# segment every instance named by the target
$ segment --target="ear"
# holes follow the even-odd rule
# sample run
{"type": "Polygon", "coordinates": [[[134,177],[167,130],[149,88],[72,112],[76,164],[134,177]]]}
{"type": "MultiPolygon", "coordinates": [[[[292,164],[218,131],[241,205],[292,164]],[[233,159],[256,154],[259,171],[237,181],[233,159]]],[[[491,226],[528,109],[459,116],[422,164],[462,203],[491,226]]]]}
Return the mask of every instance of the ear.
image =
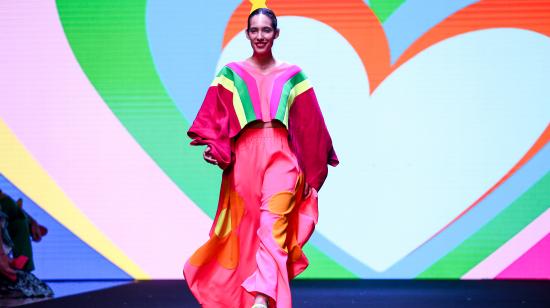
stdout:
{"type": "Polygon", "coordinates": [[[248,29],[245,29],[245,34],[247,39],[250,40],[251,40],[251,39],[249,35],[248,29]]]}
{"type": "Polygon", "coordinates": [[[277,39],[278,38],[280,33],[280,29],[278,27],[275,31],[275,34],[274,39],[277,39]]]}

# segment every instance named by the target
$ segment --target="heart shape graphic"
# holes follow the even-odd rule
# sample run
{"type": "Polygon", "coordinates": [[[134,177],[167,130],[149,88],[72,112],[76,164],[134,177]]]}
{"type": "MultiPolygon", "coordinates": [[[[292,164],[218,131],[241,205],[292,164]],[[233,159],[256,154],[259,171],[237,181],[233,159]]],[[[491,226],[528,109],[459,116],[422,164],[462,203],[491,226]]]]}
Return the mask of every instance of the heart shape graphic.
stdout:
{"type": "MultiPolygon", "coordinates": [[[[502,178],[529,149],[548,125],[550,109],[547,99],[550,95],[544,84],[544,72],[550,65],[543,55],[550,52],[550,45],[546,36],[522,30],[507,29],[485,30],[453,37],[430,47],[402,65],[383,81],[371,96],[369,86],[369,76],[365,75],[361,59],[349,42],[327,25],[310,19],[295,17],[283,17],[280,22],[282,29],[275,53],[279,58],[299,64],[310,78],[316,90],[342,165],[330,170],[328,179],[320,195],[320,219],[318,231],[354,258],[380,272],[386,270],[424,242],[456,217],[502,178]]],[[[248,43],[242,34],[228,43],[218,65],[248,56],[248,43]]]]}

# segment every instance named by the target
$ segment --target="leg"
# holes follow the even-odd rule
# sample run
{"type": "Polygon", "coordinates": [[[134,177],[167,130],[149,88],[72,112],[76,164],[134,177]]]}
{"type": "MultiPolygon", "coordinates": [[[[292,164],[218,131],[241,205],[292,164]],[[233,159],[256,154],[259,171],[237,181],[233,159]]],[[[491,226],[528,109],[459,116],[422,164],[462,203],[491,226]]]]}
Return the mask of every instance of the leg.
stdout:
{"type": "Polygon", "coordinates": [[[256,256],[257,270],[242,285],[250,292],[260,293],[269,296],[272,300],[277,302],[277,307],[290,307],[291,302],[286,263],[288,255],[287,247],[286,230],[288,223],[288,215],[293,210],[295,203],[295,188],[299,173],[299,168],[294,156],[284,151],[277,151],[273,156],[265,172],[262,187],[262,197],[260,211],[260,226],[257,232],[260,242],[256,256]]]}

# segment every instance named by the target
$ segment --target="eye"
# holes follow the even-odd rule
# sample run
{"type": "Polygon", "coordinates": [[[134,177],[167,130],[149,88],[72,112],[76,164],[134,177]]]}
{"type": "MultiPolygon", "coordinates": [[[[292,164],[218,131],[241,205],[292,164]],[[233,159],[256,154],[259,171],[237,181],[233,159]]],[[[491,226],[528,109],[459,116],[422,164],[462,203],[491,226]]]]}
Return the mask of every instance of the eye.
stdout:
{"type": "Polygon", "coordinates": [[[273,31],[272,28],[268,27],[264,27],[266,28],[263,28],[263,32],[267,33],[271,33],[273,31]]]}

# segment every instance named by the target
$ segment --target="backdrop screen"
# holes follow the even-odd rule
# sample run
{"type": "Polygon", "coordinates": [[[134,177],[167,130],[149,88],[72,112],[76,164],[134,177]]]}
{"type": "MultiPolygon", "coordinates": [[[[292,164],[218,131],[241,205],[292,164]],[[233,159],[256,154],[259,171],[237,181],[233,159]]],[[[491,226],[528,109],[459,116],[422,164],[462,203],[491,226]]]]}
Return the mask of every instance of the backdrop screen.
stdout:
{"type": "MultiPolygon", "coordinates": [[[[281,31],[274,47],[275,58],[300,65],[315,88],[341,164],[331,169],[319,197],[320,218],[315,233],[305,248],[311,266],[299,277],[312,278],[437,278],[466,279],[550,278],[550,1],[475,0],[373,0],[271,1],[267,3],[277,14],[281,31]]],[[[251,56],[251,47],[243,32],[250,7],[248,1],[112,0],[80,1],[7,0],[0,7],[0,189],[15,199],[23,198],[23,208],[51,231],[41,242],[34,245],[37,277],[52,279],[182,278],[183,264],[196,249],[206,241],[216,209],[222,170],[203,161],[201,147],[191,147],[186,134],[218,69],[226,63],[251,56]]]]}

